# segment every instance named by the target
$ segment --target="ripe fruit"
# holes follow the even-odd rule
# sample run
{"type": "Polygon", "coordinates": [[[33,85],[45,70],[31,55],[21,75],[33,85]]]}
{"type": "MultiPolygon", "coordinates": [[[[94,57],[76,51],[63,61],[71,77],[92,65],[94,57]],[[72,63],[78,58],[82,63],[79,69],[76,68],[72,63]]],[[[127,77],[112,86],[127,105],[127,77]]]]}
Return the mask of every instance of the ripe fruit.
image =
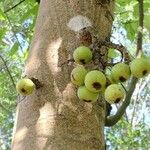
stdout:
{"type": "Polygon", "coordinates": [[[85,82],[84,80],[85,84],[85,85],[89,91],[90,90],[92,92],[98,92],[105,88],[106,82],[106,78],[104,74],[100,71],[96,70],[95,70],[88,72],[86,76],[85,77],[85,82]]]}
{"type": "Polygon", "coordinates": [[[94,93],[88,90],[85,86],[82,86],[78,88],[77,95],[79,99],[84,101],[87,102],[94,102],[98,99],[99,95],[99,93],[94,93]]]}
{"type": "Polygon", "coordinates": [[[31,94],[35,88],[35,85],[32,81],[32,80],[25,78],[20,80],[19,80],[16,85],[16,88],[17,92],[24,96],[31,94]]]}
{"type": "Polygon", "coordinates": [[[113,103],[117,103],[121,101],[124,97],[125,95],[125,91],[124,90],[120,85],[116,84],[112,84],[106,88],[104,95],[106,101],[111,104],[113,103]]]}
{"type": "Polygon", "coordinates": [[[92,53],[90,49],[88,47],[84,46],[81,46],[76,49],[75,50],[73,54],[73,57],[76,63],[82,64],[86,64],[91,61],[92,57],[92,53]]]}
{"type": "Polygon", "coordinates": [[[82,66],[78,66],[72,70],[71,75],[71,79],[72,83],[79,86],[84,84],[84,80],[87,73],[87,70],[82,66]]]}
{"type": "Polygon", "coordinates": [[[112,72],[112,77],[117,83],[120,82],[124,82],[129,79],[131,72],[130,73],[130,68],[127,64],[123,63],[120,63],[116,64],[116,65],[112,67],[111,74],[112,72]]]}
{"type": "Polygon", "coordinates": [[[144,76],[148,75],[148,74],[150,71],[149,59],[147,58],[137,58],[133,60],[130,65],[130,69],[133,76],[137,78],[140,78],[144,76]]]}

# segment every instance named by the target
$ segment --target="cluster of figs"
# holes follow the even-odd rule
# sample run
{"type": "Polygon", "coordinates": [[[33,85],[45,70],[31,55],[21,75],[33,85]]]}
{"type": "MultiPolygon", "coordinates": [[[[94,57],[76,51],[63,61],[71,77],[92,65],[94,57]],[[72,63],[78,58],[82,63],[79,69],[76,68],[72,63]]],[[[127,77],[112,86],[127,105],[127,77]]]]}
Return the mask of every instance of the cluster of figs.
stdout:
{"type": "MultiPolygon", "coordinates": [[[[125,91],[121,84],[119,83],[127,81],[130,77],[131,75],[137,78],[140,78],[145,76],[149,74],[150,72],[150,59],[148,58],[137,58],[132,61],[129,65],[125,63],[118,63],[111,68],[111,75],[104,75],[106,74],[99,70],[90,70],[86,69],[85,65],[89,63],[92,59],[93,58],[93,54],[90,48],[85,46],[80,46],[74,50],[73,57],[76,64],[77,64],[75,68],[72,70],[71,75],[71,81],[74,85],[79,86],[77,91],[77,95],[79,99],[84,101],[87,102],[93,102],[97,101],[98,98],[100,93],[102,94],[103,92],[106,101],[111,104],[120,102],[125,96],[125,91]]],[[[32,94],[36,87],[35,83],[30,79],[28,78],[24,78],[20,80],[19,80],[16,85],[16,89],[21,95],[26,96],[32,94]]]]}
{"type": "Polygon", "coordinates": [[[113,103],[117,103],[123,100],[126,94],[124,89],[121,83],[127,81],[130,77],[131,75],[137,78],[141,78],[149,74],[150,72],[150,59],[148,58],[135,58],[129,65],[125,63],[121,62],[114,65],[111,69],[111,73],[109,76],[99,70],[90,70],[86,69],[85,64],[89,63],[92,59],[93,58],[93,54],[90,48],[85,46],[80,46],[74,50],[73,55],[74,60],[76,64],[76,67],[72,70],[71,75],[71,81],[74,85],[78,86],[77,95],[79,99],[84,101],[87,102],[94,102],[98,100],[99,94],[104,94],[105,99],[108,103],[112,104],[113,103]]]}

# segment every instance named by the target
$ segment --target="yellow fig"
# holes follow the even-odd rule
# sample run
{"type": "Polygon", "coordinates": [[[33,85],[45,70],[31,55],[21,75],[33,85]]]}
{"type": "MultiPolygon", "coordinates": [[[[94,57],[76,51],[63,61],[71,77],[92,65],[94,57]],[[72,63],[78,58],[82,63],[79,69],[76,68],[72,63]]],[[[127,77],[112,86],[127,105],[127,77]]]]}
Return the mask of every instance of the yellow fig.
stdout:
{"type": "Polygon", "coordinates": [[[104,96],[106,101],[111,104],[113,103],[117,103],[121,101],[121,99],[122,101],[125,95],[125,91],[124,90],[120,85],[116,84],[112,84],[108,86],[105,91],[104,96]]]}
{"type": "Polygon", "coordinates": [[[91,49],[85,46],[81,46],[76,49],[75,50],[73,54],[73,57],[76,63],[81,64],[86,64],[91,61],[92,57],[92,51],[90,50],[91,49]]]}
{"type": "Polygon", "coordinates": [[[138,58],[134,59],[130,64],[130,67],[131,73],[134,77],[139,78],[141,78],[149,74],[150,72],[150,67],[149,63],[150,63],[148,58],[138,58]]]}
{"type": "Polygon", "coordinates": [[[71,75],[71,82],[76,85],[80,86],[84,84],[84,80],[87,73],[87,70],[82,66],[78,66],[72,70],[71,75]]]}
{"type": "Polygon", "coordinates": [[[111,71],[112,77],[117,83],[119,82],[123,82],[127,81],[130,77],[131,73],[129,65],[128,65],[124,63],[119,63],[113,66],[111,71]]]}
{"type": "Polygon", "coordinates": [[[16,85],[16,88],[17,92],[24,96],[30,95],[34,90],[35,89],[35,85],[32,81],[31,79],[25,78],[20,80],[19,80],[16,85]]]}
{"type": "Polygon", "coordinates": [[[84,101],[87,102],[93,102],[97,101],[98,97],[99,97],[99,93],[94,93],[88,90],[85,86],[82,86],[78,88],[77,95],[79,99],[84,101]]]}
{"type": "Polygon", "coordinates": [[[85,84],[85,85],[89,91],[90,90],[92,92],[99,92],[103,90],[105,88],[106,84],[106,78],[104,74],[100,71],[96,70],[94,70],[89,72],[88,72],[86,76],[85,77],[85,82],[84,80],[85,84]]]}

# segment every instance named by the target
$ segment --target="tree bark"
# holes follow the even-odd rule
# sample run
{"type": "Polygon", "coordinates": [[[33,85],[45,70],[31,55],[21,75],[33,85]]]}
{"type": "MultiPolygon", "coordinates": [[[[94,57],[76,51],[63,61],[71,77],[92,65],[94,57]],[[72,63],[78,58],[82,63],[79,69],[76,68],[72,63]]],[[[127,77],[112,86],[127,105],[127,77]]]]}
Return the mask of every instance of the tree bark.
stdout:
{"type": "Polygon", "coordinates": [[[109,37],[111,32],[114,1],[92,0],[41,0],[35,31],[25,69],[25,73],[29,78],[32,77],[36,78],[44,85],[31,95],[25,97],[22,101],[18,103],[12,145],[12,150],[101,150],[105,149],[104,132],[105,109],[97,103],[92,104],[83,102],[78,99],[76,95],[76,87],[70,83],[70,74],[72,67],[66,64],[62,65],[61,64],[71,57],[74,49],[79,46],[80,42],[77,37],[78,32],[74,28],[80,28],[80,17],[82,18],[86,17],[91,24],[89,28],[92,36],[96,36],[103,40],[109,37]],[[79,26],[72,27],[71,19],[75,18],[75,23],[79,21],[79,26]]]}

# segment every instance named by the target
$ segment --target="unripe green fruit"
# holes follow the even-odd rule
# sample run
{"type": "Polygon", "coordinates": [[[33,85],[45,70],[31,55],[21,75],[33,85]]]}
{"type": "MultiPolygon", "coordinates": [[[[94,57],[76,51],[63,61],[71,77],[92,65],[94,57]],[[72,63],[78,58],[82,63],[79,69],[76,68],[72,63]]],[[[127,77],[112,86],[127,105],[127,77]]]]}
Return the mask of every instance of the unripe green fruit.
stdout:
{"type": "Polygon", "coordinates": [[[19,80],[16,85],[16,88],[17,92],[24,96],[29,95],[32,93],[35,88],[35,85],[32,81],[32,80],[25,78],[20,80],[19,80]]]}
{"type": "Polygon", "coordinates": [[[106,88],[104,95],[106,101],[111,104],[113,103],[117,103],[121,101],[124,97],[125,95],[125,91],[124,90],[120,85],[116,84],[112,84],[106,88]]]}
{"type": "Polygon", "coordinates": [[[71,75],[71,82],[74,84],[79,86],[84,84],[84,80],[87,73],[87,70],[82,66],[78,66],[72,70],[71,75]]]}
{"type": "MultiPolygon", "coordinates": [[[[113,78],[112,75],[111,73],[111,75],[107,75],[106,77],[107,79],[107,83],[108,81],[109,85],[111,84],[115,84],[116,83],[113,78]]],[[[106,88],[108,86],[106,82],[106,88]]]]}
{"type": "Polygon", "coordinates": [[[84,46],[81,46],[76,49],[75,50],[73,54],[73,57],[76,63],[82,64],[86,64],[91,61],[92,57],[92,53],[90,49],[88,47],[84,46]]]}
{"type": "Polygon", "coordinates": [[[111,74],[112,72],[112,78],[118,83],[119,82],[123,82],[127,81],[130,77],[131,73],[130,68],[127,64],[123,63],[120,63],[116,64],[116,65],[112,67],[111,74]]]}
{"type": "Polygon", "coordinates": [[[78,88],[77,95],[79,99],[84,101],[87,102],[94,102],[98,99],[99,95],[99,93],[94,93],[88,90],[85,86],[82,86],[78,88]]]}
{"type": "Polygon", "coordinates": [[[99,92],[103,90],[101,89],[104,89],[106,85],[106,78],[104,74],[100,71],[96,70],[95,70],[88,72],[86,76],[85,77],[85,82],[84,80],[85,84],[85,85],[89,91],[90,90],[92,92],[99,92]]]}
{"type": "Polygon", "coordinates": [[[137,58],[133,60],[130,64],[130,69],[133,76],[137,78],[140,78],[145,76],[149,74],[147,73],[150,73],[150,69],[149,60],[148,58],[137,58]]]}

